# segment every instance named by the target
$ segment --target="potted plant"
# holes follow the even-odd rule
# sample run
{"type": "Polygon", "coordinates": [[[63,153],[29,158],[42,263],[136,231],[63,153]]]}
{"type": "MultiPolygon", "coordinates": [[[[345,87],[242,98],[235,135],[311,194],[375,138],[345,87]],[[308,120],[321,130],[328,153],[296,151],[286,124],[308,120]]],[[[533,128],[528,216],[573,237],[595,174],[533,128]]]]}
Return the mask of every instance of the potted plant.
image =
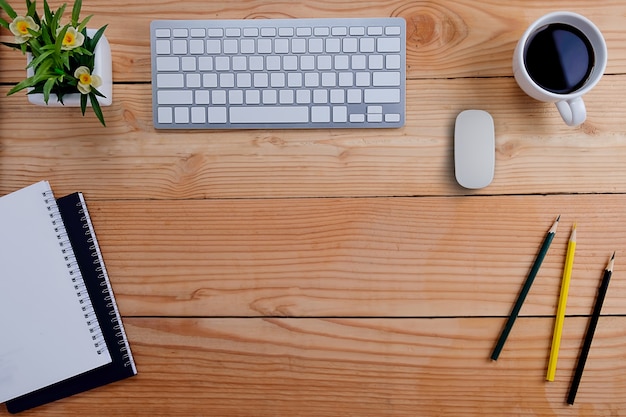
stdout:
{"type": "Polygon", "coordinates": [[[21,50],[27,57],[27,78],[15,85],[8,93],[8,95],[27,89],[30,102],[38,102],[32,98],[38,95],[43,97],[43,104],[80,105],[83,116],[87,107],[90,106],[101,123],[105,125],[101,105],[110,105],[112,88],[110,48],[106,39],[103,35],[106,25],[96,31],[85,28],[92,15],[80,21],[81,0],[76,0],[73,6],[70,23],[63,23],[62,18],[66,8],[65,3],[55,11],[51,10],[46,0],[43,3],[43,16],[38,15],[34,1],[26,0],[27,13],[20,15],[4,0],[0,0],[0,7],[12,21],[8,22],[0,17],[0,24],[11,31],[15,38],[13,43],[1,42],[6,46],[21,50]],[[49,103],[50,98],[56,99],[49,103]],[[102,76],[109,78],[103,80],[102,76]]]}

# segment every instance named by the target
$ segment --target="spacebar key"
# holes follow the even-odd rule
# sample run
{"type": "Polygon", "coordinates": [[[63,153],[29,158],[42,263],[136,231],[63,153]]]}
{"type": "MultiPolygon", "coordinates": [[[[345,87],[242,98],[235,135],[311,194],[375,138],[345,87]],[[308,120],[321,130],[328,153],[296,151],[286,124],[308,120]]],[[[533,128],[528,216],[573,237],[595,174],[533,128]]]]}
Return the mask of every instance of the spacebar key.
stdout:
{"type": "Polygon", "coordinates": [[[231,107],[229,111],[230,119],[230,123],[307,123],[309,120],[309,108],[305,106],[247,106],[245,107],[231,107]]]}

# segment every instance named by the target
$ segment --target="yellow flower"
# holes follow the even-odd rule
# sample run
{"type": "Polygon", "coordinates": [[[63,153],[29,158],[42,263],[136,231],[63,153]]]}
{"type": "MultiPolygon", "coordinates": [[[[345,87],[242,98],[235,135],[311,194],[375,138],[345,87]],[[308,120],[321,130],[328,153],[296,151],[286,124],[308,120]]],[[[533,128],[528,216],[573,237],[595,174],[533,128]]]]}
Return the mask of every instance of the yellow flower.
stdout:
{"type": "MultiPolygon", "coordinates": [[[[70,50],[74,49],[83,45],[84,41],[84,35],[76,30],[76,28],[72,27],[68,27],[68,28],[62,41],[62,45],[61,50],[70,50]]],[[[59,28],[57,32],[57,37],[62,30],[63,28],[59,28]]]]}
{"type": "Polygon", "coordinates": [[[89,94],[91,91],[91,87],[96,88],[102,85],[102,79],[97,75],[91,75],[89,68],[85,66],[80,66],[82,67],[77,68],[74,75],[78,80],[78,84],[77,89],[83,94],[89,94]]]}
{"type": "Polygon", "coordinates": [[[9,27],[11,31],[15,37],[15,43],[21,44],[26,42],[33,36],[29,31],[29,29],[37,32],[40,28],[40,26],[36,24],[32,17],[28,16],[27,17],[17,16],[12,22],[9,27]]]}

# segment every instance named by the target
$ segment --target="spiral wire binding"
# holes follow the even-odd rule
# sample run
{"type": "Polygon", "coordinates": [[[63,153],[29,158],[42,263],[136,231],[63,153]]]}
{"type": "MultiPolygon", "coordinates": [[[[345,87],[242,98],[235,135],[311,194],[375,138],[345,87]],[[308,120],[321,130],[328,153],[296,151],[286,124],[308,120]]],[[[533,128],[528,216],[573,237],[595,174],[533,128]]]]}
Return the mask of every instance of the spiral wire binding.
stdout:
{"type": "Polygon", "coordinates": [[[93,260],[93,264],[97,265],[96,270],[98,273],[98,280],[100,281],[101,293],[105,296],[104,299],[107,303],[106,306],[110,320],[116,333],[117,343],[120,353],[121,351],[125,367],[131,366],[136,374],[136,369],[132,355],[128,347],[128,341],[125,335],[124,329],[110,284],[108,276],[91,221],[89,214],[84,208],[85,203],[81,193],[80,198],[81,202],[77,203],[77,207],[79,208],[79,212],[82,216],[80,220],[83,225],[84,233],[88,237],[87,241],[91,244],[89,248],[93,260]]]}
{"type": "Polygon", "coordinates": [[[102,354],[106,348],[106,344],[99,324],[95,317],[95,312],[92,303],[85,286],[84,280],[80,271],[75,255],[71,249],[71,245],[55,199],[51,189],[42,193],[57,238],[68,270],[69,276],[72,282],[89,330],[92,336],[92,340],[98,354],[102,354]]]}

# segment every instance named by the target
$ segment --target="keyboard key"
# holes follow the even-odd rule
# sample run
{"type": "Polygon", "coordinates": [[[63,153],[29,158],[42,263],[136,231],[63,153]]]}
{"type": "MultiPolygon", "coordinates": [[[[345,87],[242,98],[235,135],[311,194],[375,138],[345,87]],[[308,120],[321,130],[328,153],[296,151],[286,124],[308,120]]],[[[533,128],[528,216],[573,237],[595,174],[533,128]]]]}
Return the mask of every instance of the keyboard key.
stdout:
{"type": "Polygon", "coordinates": [[[356,38],[344,38],[342,44],[342,48],[343,52],[348,53],[354,53],[358,51],[358,43],[356,38]]]}
{"type": "Polygon", "coordinates": [[[260,91],[258,90],[246,90],[245,93],[245,98],[246,104],[260,104],[260,91]]]}
{"type": "Polygon", "coordinates": [[[180,68],[180,61],[178,57],[156,57],[156,66],[158,71],[178,71],[180,68]]]}
{"type": "Polygon", "coordinates": [[[399,55],[387,55],[385,58],[385,68],[388,69],[400,69],[401,67],[401,56],[399,55]]]}
{"type": "Polygon", "coordinates": [[[362,91],[359,89],[351,89],[347,91],[347,102],[353,104],[357,104],[362,102],[362,91]]]}
{"type": "Polygon", "coordinates": [[[222,124],[227,122],[227,109],[224,107],[208,107],[208,123],[215,124],[222,124]]]}
{"type": "Polygon", "coordinates": [[[211,100],[212,104],[219,105],[225,105],[226,103],[226,91],[222,90],[213,90],[211,93],[211,100]]]}
{"type": "Polygon", "coordinates": [[[386,114],[385,117],[385,122],[395,123],[400,122],[401,119],[400,114],[396,114],[392,113],[390,114],[386,114]]]}
{"type": "Polygon", "coordinates": [[[171,44],[169,40],[157,40],[156,43],[156,54],[159,55],[169,55],[171,52],[171,44]]]}
{"type": "Polygon", "coordinates": [[[361,38],[359,42],[359,51],[362,53],[368,53],[375,52],[375,39],[373,38],[361,38]]]}
{"type": "Polygon", "coordinates": [[[187,41],[185,40],[173,40],[172,43],[172,53],[178,55],[182,55],[187,54],[188,48],[187,41]]]}
{"type": "Polygon", "coordinates": [[[331,30],[333,36],[345,36],[348,34],[347,27],[333,27],[331,30]]]}
{"type": "Polygon", "coordinates": [[[364,103],[400,103],[400,89],[369,89],[364,91],[364,103]]]}
{"type": "Polygon", "coordinates": [[[309,108],[305,106],[279,106],[275,107],[263,106],[251,106],[247,107],[231,107],[229,112],[231,123],[239,123],[243,124],[254,123],[305,123],[309,121],[309,108]]]}
{"type": "Polygon", "coordinates": [[[311,109],[311,122],[316,123],[325,123],[330,122],[330,115],[331,110],[329,106],[313,106],[311,109]]]}
{"type": "Polygon", "coordinates": [[[174,105],[193,104],[193,92],[190,90],[159,90],[157,93],[157,101],[159,105],[174,105]]]}
{"type": "Polygon", "coordinates": [[[157,29],[154,31],[155,35],[155,37],[160,38],[168,38],[171,36],[171,32],[170,29],[163,28],[161,29],[157,29]]]}
{"type": "Polygon", "coordinates": [[[200,105],[204,105],[209,104],[210,100],[210,92],[207,90],[198,90],[196,91],[195,92],[195,104],[200,105]]]}
{"type": "Polygon", "coordinates": [[[189,88],[197,88],[201,87],[201,78],[200,74],[196,73],[192,73],[194,74],[187,74],[186,79],[186,86],[189,88]]]}
{"type": "Polygon", "coordinates": [[[345,106],[334,106],[333,109],[333,122],[338,123],[343,123],[347,122],[347,107],[345,106]]]}
{"type": "Polygon", "coordinates": [[[332,89],[334,90],[330,90],[330,102],[334,104],[343,103],[345,102],[345,91],[342,89],[332,89]]]}
{"type": "Polygon", "coordinates": [[[297,54],[302,53],[306,53],[306,46],[307,44],[306,39],[295,38],[297,39],[292,39],[291,46],[292,53],[296,53],[297,54]]]}
{"type": "Polygon", "coordinates": [[[365,122],[365,115],[363,114],[350,114],[349,121],[352,123],[361,123],[365,122]]]}
{"type": "Polygon", "coordinates": [[[324,43],[323,39],[314,38],[310,38],[312,39],[309,39],[308,48],[309,53],[319,53],[323,52],[324,48],[324,43]]]}
{"type": "Polygon", "coordinates": [[[290,104],[294,103],[294,91],[292,90],[281,90],[279,93],[279,100],[280,104],[290,104]]]}
{"type": "Polygon", "coordinates": [[[244,28],[243,31],[243,36],[246,37],[258,37],[259,35],[259,29],[257,28],[244,28]]]}
{"type": "Polygon", "coordinates": [[[314,35],[317,36],[329,36],[330,34],[330,29],[327,27],[315,27],[314,30],[314,35]]]}
{"type": "Polygon", "coordinates": [[[400,72],[374,72],[372,75],[372,86],[400,86],[400,72]]]}
{"type": "Polygon", "coordinates": [[[307,104],[311,103],[311,90],[297,90],[296,93],[296,103],[301,104],[307,104]]]}
{"type": "Polygon", "coordinates": [[[223,52],[226,54],[237,54],[239,51],[239,45],[238,40],[234,39],[225,39],[223,43],[223,52]]]}
{"type": "Polygon", "coordinates": [[[206,53],[209,54],[220,54],[221,52],[221,41],[217,40],[210,39],[206,41],[206,53]]]}
{"type": "Polygon", "coordinates": [[[241,29],[239,28],[226,28],[225,31],[225,36],[228,37],[240,37],[241,35],[241,29]]]}
{"type": "Polygon", "coordinates": [[[298,27],[296,30],[296,35],[305,37],[313,35],[312,34],[312,29],[309,27],[298,27]]]}
{"type": "Polygon", "coordinates": [[[263,27],[265,28],[261,28],[261,36],[264,37],[275,37],[277,32],[276,33],[276,28],[272,27],[263,27]]]}
{"type": "Polygon", "coordinates": [[[275,52],[279,54],[285,54],[289,52],[289,39],[276,39],[275,41],[274,48],[275,52]]]}
{"type": "Polygon", "coordinates": [[[189,41],[189,53],[195,55],[199,55],[204,53],[204,43],[202,40],[198,39],[193,39],[189,41]]]}
{"type": "Polygon", "coordinates": [[[173,122],[172,112],[172,108],[170,107],[158,107],[157,113],[157,117],[158,123],[169,124],[173,122]]]}
{"type": "Polygon", "coordinates": [[[207,33],[209,37],[218,37],[220,38],[224,36],[224,30],[221,28],[209,28],[207,33]]]}
{"type": "Polygon", "coordinates": [[[206,32],[204,28],[192,28],[190,31],[190,36],[196,38],[203,38],[206,36],[206,32]]]}
{"type": "Polygon", "coordinates": [[[174,108],[174,122],[178,124],[184,124],[189,123],[189,109],[186,107],[178,107],[174,108]]]}
{"type": "Polygon", "coordinates": [[[400,52],[401,45],[400,44],[400,38],[379,38],[377,41],[377,52],[400,52]]]}
{"type": "Polygon", "coordinates": [[[282,27],[278,29],[278,35],[282,37],[290,37],[294,36],[294,28],[290,27],[282,27]]]}
{"type": "Polygon", "coordinates": [[[272,40],[270,39],[259,39],[257,43],[257,52],[263,54],[270,54],[272,51],[272,40]]]}
{"type": "Polygon", "coordinates": [[[350,27],[349,34],[352,36],[361,36],[365,35],[366,29],[365,31],[365,27],[359,26],[353,26],[355,27],[350,27]]]}
{"type": "Polygon", "coordinates": [[[239,105],[244,103],[244,95],[242,90],[230,90],[228,96],[228,100],[229,104],[233,105],[239,105]]]}
{"type": "Polygon", "coordinates": [[[205,123],[206,121],[206,109],[203,107],[193,107],[191,110],[191,123],[205,123]]]}
{"type": "Polygon", "coordinates": [[[254,39],[242,39],[240,42],[240,50],[242,54],[251,54],[255,53],[256,49],[256,44],[254,39]]]}
{"type": "Polygon", "coordinates": [[[184,71],[195,71],[196,69],[196,58],[194,57],[182,57],[181,60],[181,69],[184,71]]]}

